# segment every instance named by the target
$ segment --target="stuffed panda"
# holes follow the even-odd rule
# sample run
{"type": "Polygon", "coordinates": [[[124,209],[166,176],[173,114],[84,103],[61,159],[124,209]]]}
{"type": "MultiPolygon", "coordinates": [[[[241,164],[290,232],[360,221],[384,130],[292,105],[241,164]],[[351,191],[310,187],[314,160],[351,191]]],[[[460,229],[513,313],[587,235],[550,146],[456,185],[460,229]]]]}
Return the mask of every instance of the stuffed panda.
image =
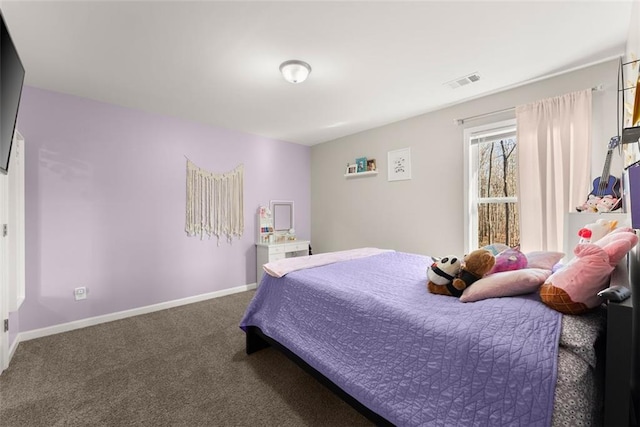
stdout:
{"type": "Polygon", "coordinates": [[[427,288],[431,293],[440,294],[448,294],[447,285],[450,284],[459,273],[461,269],[461,263],[460,259],[454,256],[447,256],[436,261],[427,268],[427,276],[428,280],[427,284],[427,288]]]}

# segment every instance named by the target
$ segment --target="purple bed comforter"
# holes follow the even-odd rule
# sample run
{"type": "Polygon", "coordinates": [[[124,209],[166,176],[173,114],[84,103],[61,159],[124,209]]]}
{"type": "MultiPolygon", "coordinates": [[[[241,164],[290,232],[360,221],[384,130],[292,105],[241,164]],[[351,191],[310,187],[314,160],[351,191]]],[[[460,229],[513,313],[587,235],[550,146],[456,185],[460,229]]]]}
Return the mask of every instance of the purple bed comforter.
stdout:
{"type": "Polygon", "coordinates": [[[534,295],[524,297],[489,299],[473,303],[462,303],[456,298],[431,294],[425,289],[426,268],[431,262],[429,257],[397,252],[383,254],[290,273],[278,279],[265,275],[241,322],[240,327],[257,326],[266,335],[282,344],[371,410],[397,425],[484,426],[512,425],[529,426],[548,426],[551,422],[562,316],[539,302],[534,295]]]}

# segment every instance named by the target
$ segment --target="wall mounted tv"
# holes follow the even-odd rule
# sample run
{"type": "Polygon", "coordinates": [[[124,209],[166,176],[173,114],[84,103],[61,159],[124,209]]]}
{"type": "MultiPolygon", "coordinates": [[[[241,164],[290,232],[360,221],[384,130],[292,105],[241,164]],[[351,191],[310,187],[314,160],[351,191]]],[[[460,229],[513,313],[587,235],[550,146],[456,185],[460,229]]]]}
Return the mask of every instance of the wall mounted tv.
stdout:
{"type": "Polygon", "coordinates": [[[0,11],[0,129],[0,172],[7,174],[8,172],[11,149],[24,79],[25,71],[8,31],[4,18],[0,11]]]}

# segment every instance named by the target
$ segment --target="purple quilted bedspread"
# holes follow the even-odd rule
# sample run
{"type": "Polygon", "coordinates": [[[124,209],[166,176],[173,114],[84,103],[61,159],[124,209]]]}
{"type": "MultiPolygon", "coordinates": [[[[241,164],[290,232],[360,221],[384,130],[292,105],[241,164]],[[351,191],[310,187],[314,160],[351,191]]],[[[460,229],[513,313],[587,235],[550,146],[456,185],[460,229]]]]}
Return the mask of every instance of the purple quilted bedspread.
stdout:
{"type": "Polygon", "coordinates": [[[242,328],[253,325],[292,351],[364,405],[396,425],[463,426],[550,426],[553,407],[561,316],[538,301],[535,296],[489,299],[473,303],[462,303],[456,298],[430,294],[425,287],[426,269],[431,261],[428,257],[397,252],[390,253],[294,272],[278,279],[265,275],[240,324],[242,328]]]}

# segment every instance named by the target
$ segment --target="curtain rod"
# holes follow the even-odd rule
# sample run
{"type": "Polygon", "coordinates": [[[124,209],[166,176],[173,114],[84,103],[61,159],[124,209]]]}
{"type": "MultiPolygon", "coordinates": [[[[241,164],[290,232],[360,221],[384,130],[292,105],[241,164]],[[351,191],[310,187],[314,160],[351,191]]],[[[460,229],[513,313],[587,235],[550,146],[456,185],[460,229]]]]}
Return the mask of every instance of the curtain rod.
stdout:
{"type": "MultiPolygon", "coordinates": [[[[511,107],[503,109],[476,115],[460,119],[454,119],[454,124],[461,125],[470,120],[474,120],[499,114],[509,112],[515,110],[515,107],[511,107]]],[[[599,91],[603,90],[603,85],[601,84],[591,88],[591,91],[599,91]]]]}

